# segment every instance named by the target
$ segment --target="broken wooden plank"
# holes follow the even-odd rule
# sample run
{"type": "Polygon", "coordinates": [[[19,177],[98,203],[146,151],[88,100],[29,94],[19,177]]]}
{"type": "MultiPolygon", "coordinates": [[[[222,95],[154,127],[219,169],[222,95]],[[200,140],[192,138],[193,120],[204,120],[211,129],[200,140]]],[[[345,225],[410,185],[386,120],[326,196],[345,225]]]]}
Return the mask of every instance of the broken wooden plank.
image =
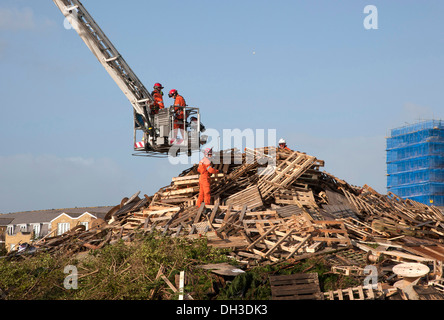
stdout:
{"type": "Polygon", "coordinates": [[[204,210],[206,209],[205,205],[206,204],[202,202],[200,205],[194,220],[195,225],[198,221],[199,222],[201,216],[204,210]]]}
{"type": "Polygon", "coordinates": [[[275,230],[276,230],[278,226],[275,226],[268,230],[264,233],[258,238],[251,243],[247,248],[247,249],[251,249],[252,248],[258,243],[264,239],[264,238],[275,230]]]}
{"type": "Polygon", "coordinates": [[[266,258],[270,256],[273,251],[277,248],[291,235],[294,230],[289,230],[291,231],[280,239],[279,240],[276,244],[265,253],[264,257],[266,258]]]}
{"type": "Polygon", "coordinates": [[[312,236],[310,233],[309,235],[304,238],[299,244],[294,247],[286,258],[287,259],[291,258],[294,255],[312,236]]]}

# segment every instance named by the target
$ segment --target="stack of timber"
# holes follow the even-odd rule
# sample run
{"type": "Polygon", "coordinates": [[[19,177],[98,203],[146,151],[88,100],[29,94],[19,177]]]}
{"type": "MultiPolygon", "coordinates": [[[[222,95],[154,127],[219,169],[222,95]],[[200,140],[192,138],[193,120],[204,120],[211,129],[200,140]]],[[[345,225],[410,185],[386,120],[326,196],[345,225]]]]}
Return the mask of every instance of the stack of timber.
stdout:
{"type": "Polygon", "coordinates": [[[444,215],[440,209],[410,200],[403,199],[392,193],[380,194],[367,185],[361,187],[355,186],[322,170],[325,162],[299,151],[284,151],[271,147],[253,149],[245,149],[243,153],[235,149],[214,153],[214,165],[220,172],[212,176],[211,189],[212,203],[208,205],[196,203],[199,191],[197,163],[172,179],[171,184],[161,188],[155,195],[139,197],[139,193],[124,199],[109,212],[103,223],[90,230],[73,229],[66,235],[48,238],[36,243],[37,248],[54,250],[58,247],[73,251],[94,249],[119,240],[131,241],[136,233],[158,233],[163,236],[196,238],[206,237],[210,246],[230,249],[230,256],[245,269],[265,264],[294,263],[315,257],[324,259],[332,268],[331,272],[359,278],[368,275],[367,265],[374,266],[378,271],[377,281],[385,286],[368,288],[359,286],[345,290],[342,288],[315,295],[321,299],[374,299],[385,298],[393,294],[392,285],[401,279],[391,271],[396,264],[415,262],[427,265],[430,271],[426,279],[438,288],[443,274],[444,250],[444,215]]]}

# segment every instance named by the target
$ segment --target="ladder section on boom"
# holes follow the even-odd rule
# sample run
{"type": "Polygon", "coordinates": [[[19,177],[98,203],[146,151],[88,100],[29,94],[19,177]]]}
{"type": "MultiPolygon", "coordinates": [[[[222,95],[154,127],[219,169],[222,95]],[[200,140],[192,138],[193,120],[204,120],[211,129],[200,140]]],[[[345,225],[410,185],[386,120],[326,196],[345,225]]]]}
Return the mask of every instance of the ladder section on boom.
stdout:
{"type": "Polygon", "coordinates": [[[201,145],[205,143],[205,139],[201,140],[200,135],[201,130],[199,108],[185,107],[186,115],[196,121],[184,121],[184,127],[181,131],[182,139],[177,138],[174,128],[174,108],[165,108],[154,114],[151,109],[155,101],[152,96],[101,29],[79,0],[53,0],[56,5],[79,35],[84,42],[123,92],[133,106],[134,112],[134,145],[135,155],[142,155],[171,154],[171,146],[175,155],[186,151],[189,155],[193,151],[199,151],[201,145]],[[142,137],[138,138],[138,132],[142,133],[142,137]],[[194,123],[198,123],[197,127],[194,123]]]}

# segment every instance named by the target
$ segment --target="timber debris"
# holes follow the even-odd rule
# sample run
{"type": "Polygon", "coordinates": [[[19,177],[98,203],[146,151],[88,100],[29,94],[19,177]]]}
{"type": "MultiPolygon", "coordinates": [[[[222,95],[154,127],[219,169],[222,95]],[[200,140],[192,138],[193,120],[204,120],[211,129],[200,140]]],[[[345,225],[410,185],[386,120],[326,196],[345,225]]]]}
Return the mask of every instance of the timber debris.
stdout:
{"type": "Polygon", "coordinates": [[[245,270],[259,265],[274,264],[284,262],[293,263],[313,257],[321,257],[332,266],[331,272],[361,278],[373,276],[367,285],[321,293],[316,287],[319,280],[313,275],[297,275],[281,278],[274,276],[270,278],[273,292],[272,298],[292,299],[309,298],[336,300],[401,299],[422,299],[426,296],[441,300],[444,295],[442,282],[444,253],[444,215],[440,209],[413,201],[403,199],[391,193],[382,196],[368,185],[360,187],[354,186],[322,170],[325,162],[302,152],[282,151],[273,147],[246,149],[243,153],[235,149],[222,151],[214,154],[213,161],[220,174],[213,175],[211,187],[213,204],[196,206],[199,190],[197,164],[172,179],[171,184],[161,188],[152,196],[140,196],[140,191],[129,198],[125,198],[108,213],[104,220],[98,221],[88,231],[79,226],[60,236],[48,236],[33,243],[40,250],[71,252],[100,248],[120,240],[131,241],[137,232],[148,233],[157,232],[164,236],[193,238],[206,237],[209,245],[221,248],[231,248],[231,257],[245,270]],[[394,266],[407,263],[415,263],[427,266],[430,271],[425,275],[419,275],[408,283],[392,271],[394,266]]]}

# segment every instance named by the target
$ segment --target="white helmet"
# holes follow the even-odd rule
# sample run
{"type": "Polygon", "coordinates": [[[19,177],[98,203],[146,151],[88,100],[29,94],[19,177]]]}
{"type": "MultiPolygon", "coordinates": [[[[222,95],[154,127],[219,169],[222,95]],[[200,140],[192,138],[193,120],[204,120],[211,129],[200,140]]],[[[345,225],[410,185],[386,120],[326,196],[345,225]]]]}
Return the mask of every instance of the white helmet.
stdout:
{"type": "Polygon", "coordinates": [[[281,138],[278,143],[279,144],[286,144],[286,141],[282,138],[281,138]]]}

